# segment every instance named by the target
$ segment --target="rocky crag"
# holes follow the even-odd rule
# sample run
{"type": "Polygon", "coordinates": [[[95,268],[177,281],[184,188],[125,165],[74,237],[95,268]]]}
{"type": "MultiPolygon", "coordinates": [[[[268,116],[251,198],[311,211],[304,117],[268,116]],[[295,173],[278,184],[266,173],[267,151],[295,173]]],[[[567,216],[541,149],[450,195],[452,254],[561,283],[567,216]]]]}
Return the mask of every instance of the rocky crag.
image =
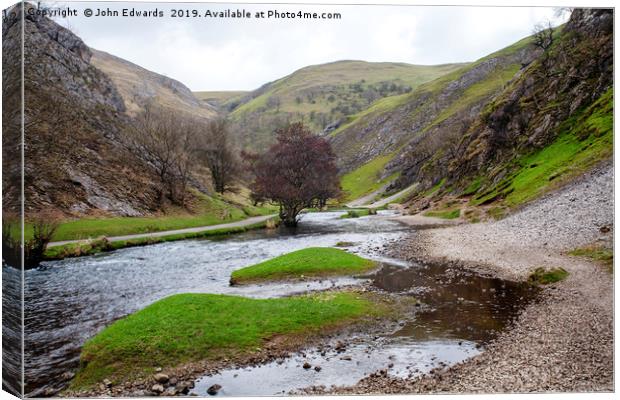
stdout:
{"type": "MultiPolygon", "coordinates": [[[[25,119],[24,123],[25,143],[24,177],[26,214],[32,216],[40,212],[55,213],[66,216],[103,215],[134,216],[150,214],[159,210],[155,173],[151,164],[130,148],[127,131],[132,119],[146,102],[155,101],[161,106],[206,118],[214,116],[215,112],[201,104],[183,84],[102,52],[91,49],[75,34],[46,17],[27,12],[24,21],[24,75],[25,119]]],[[[6,212],[19,212],[21,179],[20,156],[21,114],[21,19],[13,18],[3,23],[3,70],[4,126],[3,145],[4,153],[3,206],[6,212]]],[[[16,5],[14,15],[20,15],[21,5],[16,5]]],[[[31,4],[25,3],[25,7],[34,8],[31,4]]]]}

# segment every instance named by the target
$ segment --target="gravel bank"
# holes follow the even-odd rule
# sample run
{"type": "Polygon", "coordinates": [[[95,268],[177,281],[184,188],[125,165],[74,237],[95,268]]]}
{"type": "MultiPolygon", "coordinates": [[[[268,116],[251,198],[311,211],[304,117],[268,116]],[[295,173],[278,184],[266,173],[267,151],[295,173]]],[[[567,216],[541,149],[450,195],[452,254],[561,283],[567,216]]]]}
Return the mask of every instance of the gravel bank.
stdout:
{"type": "Polygon", "coordinates": [[[613,228],[613,166],[607,166],[596,170],[557,192],[551,194],[500,221],[488,223],[470,224],[421,232],[416,238],[416,243],[411,243],[410,253],[423,251],[425,256],[432,259],[442,259],[456,260],[474,265],[482,265],[486,271],[490,270],[500,277],[516,280],[525,279],[534,267],[553,267],[562,266],[567,262],[562,254],[575,248],[598,241],[611,241],[611,231],[604,235],[601,231],[613,228]]]}
{"type": "Polygon", "coordinates": [[[565,268],[571,273],[565,281],[545,286],[539,301],[528,306],[510,328],[505,331],[480,355],[464,362],[411,380],[394,378],[381,371],[362,380],[356,386],[336,389],[336,393],[439,393],[613,391],[613,277],[604,267],[581,258],[566,256],[567,252],[577,247],[597,242],[611,243],[613,231],[613,166],[604,166],[556,192],[549,195],[501,221],[419,231],[411,241],[393,250],[400,255],[412,259],[443,260],[504,278],[519,280],[526,279],[532,269],[540,266],[565,268]]]}

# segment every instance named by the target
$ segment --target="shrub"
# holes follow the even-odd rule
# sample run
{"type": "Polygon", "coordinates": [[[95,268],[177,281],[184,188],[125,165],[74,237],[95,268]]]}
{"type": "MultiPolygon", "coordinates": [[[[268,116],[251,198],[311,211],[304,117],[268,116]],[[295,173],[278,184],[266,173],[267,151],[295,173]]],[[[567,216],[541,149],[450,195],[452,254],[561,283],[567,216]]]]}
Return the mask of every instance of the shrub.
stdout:
{"type": "MultiPolygon", "coordinates": [[[[43,259],[46,248],[52,237],[59,225],[58,220],[51,216],[42,214],[36,217],[32,223],[33,237],[24,241],[23,252],[23,264],[25,269],[30,269],[38,266],[43,259]]],[[[3,219],[2,228],[3,259],[10,265],[17,268],[21,268],[21,229],[16,229],[16,217],[3,219]]]]}

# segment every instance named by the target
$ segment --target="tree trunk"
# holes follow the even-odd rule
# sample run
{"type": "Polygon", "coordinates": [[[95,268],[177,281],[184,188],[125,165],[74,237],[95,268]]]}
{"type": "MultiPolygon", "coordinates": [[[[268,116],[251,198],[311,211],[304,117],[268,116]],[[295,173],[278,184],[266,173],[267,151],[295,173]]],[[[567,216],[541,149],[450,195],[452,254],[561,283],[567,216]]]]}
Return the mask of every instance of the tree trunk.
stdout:
{"type": "Polygon", "coordinates": [[[297,216],[300,210],[295,209],[281,206],[279,215],[282,222],[286,227],[296,227],[298,223],[297,216]]]}

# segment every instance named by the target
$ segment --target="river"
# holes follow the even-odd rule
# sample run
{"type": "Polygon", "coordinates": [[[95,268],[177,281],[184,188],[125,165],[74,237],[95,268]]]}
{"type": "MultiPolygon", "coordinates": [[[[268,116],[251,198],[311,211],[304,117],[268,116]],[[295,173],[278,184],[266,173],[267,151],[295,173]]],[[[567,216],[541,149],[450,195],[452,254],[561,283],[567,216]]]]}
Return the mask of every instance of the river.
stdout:
{"type": "MultiPolygon", "coordinates": [[[[381,211],[379,215],[350,219],[341,219],[342,212],[305,213],[297,229],[258,230],[218,239],[187,240],[119,250],[103,254],[44,263],[41,268],[25,271],[25,322],[26,393],[31,396],[49,395],[65,387],[78,364],[80,349],[84,342],[110,323],[169,295],[190,292],[233,294],[259,298],[282,296],[302,292],[358,283],[365,279],[337,278],[295,283],[250,285],[241,287],[228,286],[231,271],[292,251],[313,246],[334,246],[339,242],[352,242],[348,250],[383,263],[382,270],[369,279],[377,288],[404,295],[412,295],[429,305],[410,322],[380,337],[353,337],[345,353],[336,355],[311,349],[287,359],[253,368],[233,369],[197,380],[194,393],[204,396],[211,383],[222,384],[221,395],[260,395],[281,394],[313,385],[335,385],[352,384],[367,374],[389,366],[389,373],[399,376],[412,376],[440,365],[450,365],[473,355],[514,317],[533,294],[526,286],[462,273],[440,266],[409,265],[406,261],[387,258],[383,255],[386,247],[416,233],[392,219],[393,211],[381,211]],[[322,367],[320,372],[302,370],[302,358],[322,367]]],[[[3,282],[10,282],[11,267],[3,267],[3,282]]]]}

